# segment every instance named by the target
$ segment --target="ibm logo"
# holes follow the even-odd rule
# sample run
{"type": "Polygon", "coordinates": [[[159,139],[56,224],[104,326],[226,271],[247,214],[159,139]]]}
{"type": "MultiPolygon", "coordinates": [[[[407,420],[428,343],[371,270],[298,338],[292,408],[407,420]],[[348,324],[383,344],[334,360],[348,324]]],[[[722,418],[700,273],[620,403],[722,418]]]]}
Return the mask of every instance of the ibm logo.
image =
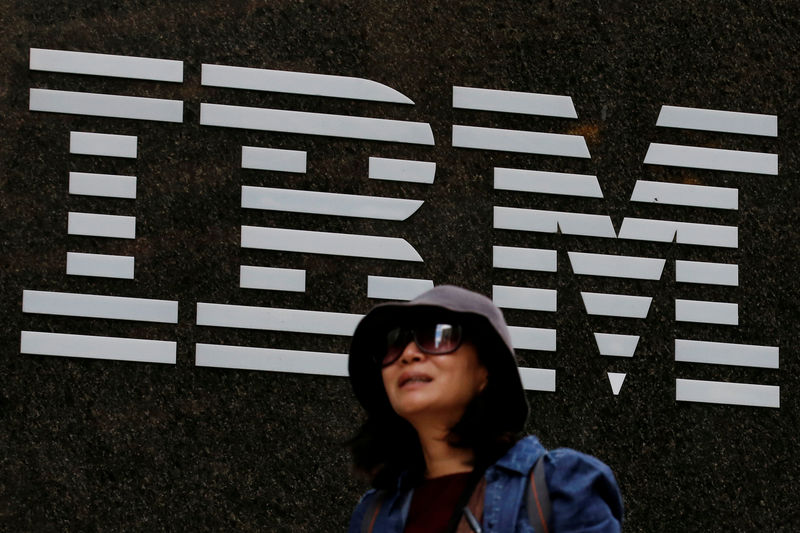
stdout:
{"type": "MultiPolygon", "coordinates": [[[[494,205],[493,229],[578,236],[590,244],[605,239],[680,244],[734,251],[739,245],[737,226],[658,219],[625,217],[617,231],[609,215],[566,210],[558,211],[494,205]]],[[[423,122],[201,102],[199,122],[205,128],[226,128],[431,146],[436,143],[431,126],[423,122]]],[[[73,251],[66,253],[66,274],[86,277],[86,292],[24,290],[23,313],[177,324],[179,302],[93,293],[92,277],[135,279],[135,257],[73,251]]],[[[203,64],[202,86],[274,92],[409,106],[414,102],[394,89],[370,80],[320,74],[203,64]]],[[[241,248],[422,263],[425,259],[408,240],[389,235],[359,234],[241,225],[241,248]]],[[[426,207],[423,200],[244,185],[241,189],[241,209],[405,221],[426,207]]],[[[183,304],[196,305],[196,327],[235,328],[337,336],[351,335],[361,315],[310,309],[243,306],[202,301],[183,304]]],[[[21,353],[175,364],[177,348],[175,341],[100,336],[96,330],[84,335],[38,331],[21,331],[21,353]]],[[[184,123],[184,101],[178,100],[30,88],[30,111],[161,122],[184,123]]],[[[263,370],[345,376],[346,355],[264,347],[196,343],[196,366],[263,370]]],[[[183,83],[183,61],[39,49],[30,49],[30,70],[183,83]]],[[[450,143],[454,150],[477,150],[588,159],[592,158],[583,135],[491,128],[454,123],[450,143]]],[[[676,144],[651,143],[642,164],[750,174],[778,175],[778,159],[776,154],[676,144]]],[[[452,108],[553,117],[567,121],[578,118],[571,97],[455,86],[452,108]]],[[[493,167],[494,189],[528,195],[552,195],[600,201],[604,196],[599,176],[523,168],[493,167]]],[[[655,126],[777,138],[777,116],[663,105],[655,126]]],[[[693,207],[708,210],[738,210],[738,188],[643,180],[637,180],[629,202],[693,207]]],[[[779,347],[729,343],[725,338],[674,339],[675,361],[778,369],[779,347]]],[[[638,280],[663,281],[667,258],[569,251],[567,256],[574,275],[638,280]]],[[[773,407],[780,407],[779,386],[675,378],[676,400],[773,407]]],[[[647,320],[653,294],[580,292],[587,315],[647,320]]],[[[137,158],[138,137],[107,132],[69,131],[70,153],[103,158],[137,158]]],[[[271,291],[306,292],[306,269],[242,263],[238,287],[271,291]]],[[[435,185],[436,161],[389,158],[377,153],[368,160],[368,179],[435,185]]],[[[67,213],[68,234],[118,239],[136,239],[136,217],[72,211],[67,213]]],[[[307,152],[267,146],[241,146],[241,168],[298,175],[308,172],[307,152]]],[[[83,172],[69,172],[69,194],[136,200],[137,176],[83,172]]],[[[501,308],[558,313],[558,290],[542,287],[494,285],[492,297],[501,308]]],[[[675,283],[739,286],[737,263],[676,259],[674,263],[675,283]]],[[[675,322],[739,326],[737,302],[674,299],[675,322]]],[[[493,268],[557,273],[557,250],[497,245],[493,247],[493,268]]],[[[409,299],[431,287],[436,280],[369,275],[366,296],[372,299],[409,299]]],[[[629,358],[635,356],[640,337],[629,331],[592,331],[601,356],[629,358]]],[[[557,330],[512,323],[513,344],[520,350],[556,351],[557,330]]],[[[556,391],[556,370],[543,368],[521,368],[524,386],[530,390],[556,391]]],[[[619,394],[626,374],[608,371],[612,394],[619,394]]]]}

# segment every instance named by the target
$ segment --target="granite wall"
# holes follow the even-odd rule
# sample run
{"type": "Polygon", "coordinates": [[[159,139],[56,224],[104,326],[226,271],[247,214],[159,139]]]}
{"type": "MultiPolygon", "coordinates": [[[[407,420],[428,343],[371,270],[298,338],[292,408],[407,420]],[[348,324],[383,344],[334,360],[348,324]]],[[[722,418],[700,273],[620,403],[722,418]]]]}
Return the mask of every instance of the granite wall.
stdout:
{"type": "MultiPolygon", "coordinates": [[[[346,379],[340,373],[342,359],[301,369],[312,374],[197,366],[197,343],[333,353],[347,352],[347,334],[323,334],[331,313],[362,314],[381,299],[368,297],[368,275],[461,284],[491,295],[495,286],[543,288],[544,301],[557,294],[557,311],[508,308],[505,316],[514,326],[555,330],[557,345],[518,350],[522,366],[556,371],[556,392],[536,380],[527,396],[533,410],[528,428],[550,446],[567,446],[595,454],[613,467],[625,497],[627,531],[792,531],[800,527],[798,478],[797,251],[797,99],[799,18],[795,2],[473,2],[246,2],[54,1],[45,3],[6,0],[1,4],[0,161],[3,310],[0,367],[0,527],[4,531],[342,531],[365,483],[353,477],[343,444],[362,417],[346,379]],[[201,102],[429,123],[434,143],[378,141],[201,124],[201,102]],[[392,88],[414,101],[405,104],[201,85],[202,63],[365,78],[392,88]],[[405,221],[353,217],[241,208],[242,185],[422,200],[424,204],[405,221]],[[242,225],[406,239],[423,262],[241,247],[242,225]],[[170,82],[31,70],[31,48],[182,60],[182,81],[170,82]],[[33,89],[148,97],[182,102],[182,117],[173,122],[30,110],[33,89]],[[52,352],[68,346],[74,337],[52,337],[48,333],[175,341],[174,360],[158,363],[20,353],[24,332],[44,333],[52,352]],[[454,124],[577,136],[586,142],[591,158],[464,148],[452,138],[454,124]],[[644,164],[651,142],[778,155],[777,173],[644,164]],[[578,118],[453,108],[455,86],[571,96],[578,118]],[[52,299],[65,292],[177,302],[177,317],[153,322],[66,315],[52,299]],[[660,127],[655,124],[664,105],[778,116],[777,136],[660,127]],[[318,311],[309,332],[204,325],[198,303],[318,311]],[[662,242],[595,236],[605,220],[618,232],[625,218],[735,227],[735,243],[698,245],[671,235],[662,242]],[[603,198],[494,189],[494,167],[597,176],[603,198]],[[734,209],[630,201],[637,180],[719,187],[739,192],[734,209]],[[657,279],[634,279],[575,273],[568,251],[665,259],[657,279]],[[602,215],[581,229],[523,231],[495,228],[494,206],[602,215]],[[743,365],[723,349],[723,364],[676,362],[676,339],[765,346],[764,359],[743,365]],[[757,399],[780,397],[779,407],[759,407],[736,391],[721,404],[676,400],[678,380],[757,384],[757,399]],[[136,175],[136,199],[69,194],[69,172],[136,175]],[[67,233],[68,212],[135,216],[136,238],[108,238],[67,233]],[[67,275],[67,252],[135,257],[134,279],[67,275]],[[70,154],[70,131],[137,136],[136,158],[70,154]],[[306,173],[242,169],[242,145],[307,152],[306,173]],[[305,270],[305,292],[240,288],[241,265],[305,270]],[[436,162],[433,184],[369,179],[369,157],[436,162]],[[588,314],[581,292],[653,297],[644,319],[588,314]],[[493,268],[493,245],[557,251],[555,269],[493,268]],[[680,260],[738,265],[738,284],[686,283],[675,280],[680,260]],[[714,310],[691,320],[675,320],[676,299],[736,304],[736,324],[713,324],[714,310]],[[633,358],[600,355],[595,332],[640,336],[633,358]],[[608,373],[626,376],[614,395],[608,373]],[[44,291],[43,309],[33,306],[37,292],[44,291]]],[[[731,165],[737,154],[715,155],[719,165],[731,165]]],[[[291,234],[281,246],[291,249],[300,234],[291,234]]],[[[80,315],[102,314],[92,302],[80,315]]],[[[218,324],[238,308],[221,308],[218,324]]]]}

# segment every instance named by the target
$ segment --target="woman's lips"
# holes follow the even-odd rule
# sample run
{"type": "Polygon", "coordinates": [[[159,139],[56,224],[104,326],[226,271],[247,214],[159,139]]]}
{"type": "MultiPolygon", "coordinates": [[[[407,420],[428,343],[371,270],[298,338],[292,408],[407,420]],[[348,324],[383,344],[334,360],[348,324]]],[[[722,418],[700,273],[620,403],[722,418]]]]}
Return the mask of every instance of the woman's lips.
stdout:
{"type": "Polygon", "coordinates": [[[409,386],[413,386],[417,384],[424,384],[433,380],[429,375],[423,373],[417,372],[404,372],[398,380],[398,384],[399,388],[403,388],[409,386]]]}

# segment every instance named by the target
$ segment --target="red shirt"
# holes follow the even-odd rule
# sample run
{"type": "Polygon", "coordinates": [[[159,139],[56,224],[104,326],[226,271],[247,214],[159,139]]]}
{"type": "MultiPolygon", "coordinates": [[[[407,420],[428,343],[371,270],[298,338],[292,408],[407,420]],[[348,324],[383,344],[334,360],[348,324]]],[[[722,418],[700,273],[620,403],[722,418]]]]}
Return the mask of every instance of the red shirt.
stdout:
{"type": "Polygon", "coordinates": [[[444,530],[453,514],[458,500],[466,488],[470,472],[465,472],[425,480],[414,490],[405,527],[404,533],[440,533],[444,530]]]}

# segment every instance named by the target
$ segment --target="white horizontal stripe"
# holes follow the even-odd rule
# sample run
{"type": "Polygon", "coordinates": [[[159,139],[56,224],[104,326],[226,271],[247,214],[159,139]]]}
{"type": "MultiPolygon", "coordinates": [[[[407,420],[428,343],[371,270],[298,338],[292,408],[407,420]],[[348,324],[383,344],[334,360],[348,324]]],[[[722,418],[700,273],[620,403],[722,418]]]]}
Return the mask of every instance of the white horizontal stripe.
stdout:
{"type": "Polygon", "coordinates": [[[174,82],[183,82],[183,61],[138,57],[46,49],[30,48],[30,70],[94,75],[174,82]]]}
{"type": "Polygon", "coordinates": [[[242,265],[240,268],[240,288],[245,288],[269,290],[276,290],[298,292],[305,292],[306,288],[306,270],[294,269],[251,266],[242,265]]]}
{"type": "Polygon", "coordinates": [[[277,92],[295,94],[409,104],[415,103],[401,93],[387,86],[369,79],[311,73],[206,64],[202,64],[202,85],[211,86],[277,92]]]}
{"type": "Polygon", "coordinates": [[[67,252],[66,271],[68,275],[75,275],[129,279],[134,279],[134,257],[128,256],[83,253],[67,252]]]}
{"type": "Polygon", "coordinates": [[[531,390],[549,392],[556,392],[556,371],[552,369],[531,368],[527,367],[520,367],[519,372],[524,390],[531,390]]]}
{"type": "Polygon", "coordinates": [[[196,348],[196,366],[296,373],[337,376],[348,376],[348,355],[344,354],[236,346],[217,345],[197,343],[196,348]]]}
{"type": "Polygon", "coordinates": [[[574,235],[616,238],[616,233],[609,216],[602,215],[514,208],[495,206],[493,211],[494,215],[494,228],[537,232],[554,233],[560,230],[563,234],[574,235]]]}
{"type": "Polygon", "coordinates": [[[197,302],[197,325],[250,329],[351,336],[363,315],[305,310],[205,303],[197,302]]]}
{"type": "MultiPolygon", "coordinates": [[[[233,346],[203,344],[197,343],[196,348],[196,365],[206,367],[230,368],[341,376],[348,376],[347,354],[341,354],[233,346]]],[[[528,390],[556,392],[556,370],[522,367],[519,371],[523,387],[528,390]]]]}
{"type": "Polygon", "coordinates": [[[718,263],[676,260],[675,267],[676,282],[696,283],[732,286],[738,286],[739,282],[738,277],[738,265],[718,263]]]}
{"type": "Polygon", "coordinates": [[[531,288],[493,285],[493,301],[498,307],[551,312],[557,312],[557,291],[550,289],[531,288]]]}
{"type": "Polygon", "coordinates": [[[516,349],[522,349],[548,351],[556,351],[557,333],[555,329],[538,328],[514,326],[508,326],[513,346],[516,349]]]}
{"type": "Polygon", "coordinates": [[[575,274],[583,275],[604,276],[633,279],[660,280],[666,260],[664,259],[587,253],[572,252],[567,252],[575,274]]]}
{"type": "Polygon", "coordinates": [[[581,292],[582,297],[587,313],[591,315],[609,316],[629,318],[638,318],[643,319],[647,317],[652,299],[651,297],[585,292],[581,292]]]}
{"type": "Polygon", "coordinates": [[[40,111],[117,118],[171,122],[179,123],[183,121],[183,101],[173,100],[82,92],[63,91],[31,88],[29,110],[34,111],[40,111]]]}
{"type": "Polygon", "coordinates": [[[664,105],[661,109],[656,126],[745,134],[778,137],[777,115],[756,114],[707,109],[670,106],[664,105]]]}
{"type": "Polygon", "coordinates": [[[177,323],[178,315],[178,301],[85,294],[23,290],[23,312],[65,316],[72,316],[154,322],[177,323]]]}
{"type": "Polygon", "coordinates": [[[738,304],[733,303],[689,300],[675,299],[675,321],[728,325],[738,325],[738,304]]]}
{"type": "Polygon", "coordinates": [[[244,146],[242,148],[241,164],[242,168],[299,173],[305,173],[307,170],[307,153],[303,151],[244,146]]]}
{"type": "Polygon", "coordinates": [[[637,180],[630,201],[711,208],[738,210],[738,189],[663,182],[637,180]]]}
{"type": "Polygon", "coordinates": [[[72,131],[70,134],[70,153],[74,154],[136,158],[137,156],[137,136],[106,134],[72,131]]]}
{"type": "Polygon", "coordinates": [[[751,384],[680,379],[676,379],[676,400],[707,403],[778,408],[780,407],[780,387],[776,386],[751,384]]]}
{"type": "Polygon", "coordinates": [[[681,362],[705,363],[779,369],[779,347],[703,341],[675,339],[675,360],[681,362]]]}
{"type": "Polygon", "coordinates": [[[680,222],[664,220],[644,219],[625,217],[622,223],[619,234],[619,238],[623,239],[642,240],[657,242],[672,242],[676,240],[676,236],[680,222]]]}
{"type": "Polygon", "coordinates": [[[417,211],[424,202],[420,200],[367,196],[301,190],[246,186],[242,186],[241,207],[246,208],[315,214],[319,214],[388,220],[405,220],[417,211]]]}
{"type": "Polygon", "coordinates": [[[680,244],[685,244],[734,248],[738,248],[738,227],[732,226],[679,222],[673,221],[624,217],[618,237],[622,239],[641,240],[659,242],[670,242],[674,241],[680,244]]]}
{"type": "Polygon", "coordinates": [[[640,338],[639,336],[633,335],[612,334],[595,332],[594,335],[600,354],[606,356],[633,357],[640,338]]]}
{"type": "Polygon", "coordinates": [[[552,250],[528,248],[515,247],[493,246],[493,267],[536,271],[553,272],[557,272],[557,254],[556,250],[552,250]]]}
{"type": "Polygon", "coordinates": [[[387,259],[422,262],[422,258],[408,242],[399,238],[322,232],[277,228],[242,226],[241,247],[307,253],[387,259]]]}
{"type": "Polygon", "coordinates": [[[453,107],[457,108],[504,112],[570,118],[578,118],[571,97],[567,96],[503,90],[498,90],[453,86],[453,107]]]}
{"type": "Polygon", "coordinates": [[[778,158],[777,154],[719,149],[691,146],[651,143],[643,163],[648,164],[729,171],[774,175],[778,175],[778,158]]]}
{"type": "Polygon", "coordinates": [[[102,174],[75,172],[69,172],[69,194],[135,199],[136,195],[137,178],[134,176],[102,174]]]}
{"type": "Polygon", "coordinates": [[[99,237],[122,238],[135,239],[136,218],[131,216],[124,216],[89,213],[68,212],[68,234],[73,235],[95,236],[99,237]]]}
{"type": "Polygon", "coordinates": [[[433,134],[429,124],[425,123],[354,116],[339,115],[261,108],[202,103],[200,121],[203,125],[304,134],[430,145],[434,144],[433,134]]]}
{"type": "Polygon", "coordinates": [[[21,331],[21,353],[29,354],[140,362],[176,364],[176,341],[166,341],[128,338],[62,334],[45,332],[21,331]]]}
{"type": "Polygon", "coordinates": [[[494,188],[500,190],[554,194],[584,197],[602,198],[603,196],[596,176],[590,175],[538,171],[504,168],[494,168],[494,188]]]}
{"type": "Polygon", "coordinates": [[[410,300],[416,297],[434,287],[433,281],[429,280],[378,276],[368,276],[368,298],[399,300],[410,300]]]}
{"type": "Polygon", "coordinates": [[[436,166],[434,162],[394,159],[375,157],[369,157],[369,179],[375,179],[430,184],[434,182],[436,166]]]}
{"type": "Polygon", "coordinates": [[[548,155],[584,158],[591,158],[583,136],[546,133],[520,130],[514,130],[457,125],[452,126],[452,146],[457,147],[548,155]]]}

